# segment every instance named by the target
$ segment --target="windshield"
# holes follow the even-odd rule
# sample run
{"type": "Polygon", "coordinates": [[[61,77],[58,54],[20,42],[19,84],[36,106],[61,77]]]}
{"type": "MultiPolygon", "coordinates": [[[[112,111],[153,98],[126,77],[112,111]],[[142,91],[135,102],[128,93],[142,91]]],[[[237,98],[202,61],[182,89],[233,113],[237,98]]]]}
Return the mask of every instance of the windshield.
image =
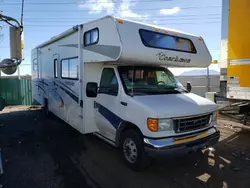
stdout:
{"type": "Polygon", "coordinates": [[[161,67],[136,66],[119,66],[118,71],[126,93],[130,95],[145,95],[168,94],[176,94],[186,92],[185,88],[180,83],[168,69],[161,67]]]}

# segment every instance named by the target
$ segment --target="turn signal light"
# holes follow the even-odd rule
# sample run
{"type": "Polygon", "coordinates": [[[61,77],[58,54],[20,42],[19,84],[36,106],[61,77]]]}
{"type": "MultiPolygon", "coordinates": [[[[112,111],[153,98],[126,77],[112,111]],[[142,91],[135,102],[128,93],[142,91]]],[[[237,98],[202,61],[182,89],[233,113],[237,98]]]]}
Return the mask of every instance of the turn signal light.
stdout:
{"type": "Polygon", "coordinates": [[[147,123],[148,129],[153,132],[157,132],[158,130],[158,119],[148,118],[147,123]]]}

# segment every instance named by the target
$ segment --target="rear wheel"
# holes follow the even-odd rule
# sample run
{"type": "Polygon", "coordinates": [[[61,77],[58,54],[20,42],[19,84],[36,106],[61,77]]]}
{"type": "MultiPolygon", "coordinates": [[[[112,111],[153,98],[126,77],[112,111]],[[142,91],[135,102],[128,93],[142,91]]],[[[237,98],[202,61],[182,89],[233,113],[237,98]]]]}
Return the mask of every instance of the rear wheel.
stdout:
{"type": "Polygon", "coordinates": [[[146,153],[144,149],[143,142],[141,134],[138,131],[131,129],[128,130],[122,133],[121,138],[121,146],[120,148],[123,159],[128,166],[134,170],[139,171],[144,169],[148,167],[150,163],[150,160],[146,153]]]}
{"type": "Polygon", "coordinates": [[[48,105],[48,100],[46,99],[44,100],[44,104],[43,111],[45,116],[49,118],[50,116],[51,118],[52,114],[49,110],[48,105]]]}

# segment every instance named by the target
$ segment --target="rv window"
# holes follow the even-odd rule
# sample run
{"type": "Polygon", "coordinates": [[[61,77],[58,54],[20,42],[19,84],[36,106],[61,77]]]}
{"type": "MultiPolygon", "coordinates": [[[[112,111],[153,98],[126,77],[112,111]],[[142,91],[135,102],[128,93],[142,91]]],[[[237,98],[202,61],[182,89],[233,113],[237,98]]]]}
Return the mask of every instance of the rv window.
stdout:
{"type": "Polygon", "coordinates": [[[78,58],[72,58],[68,59],[63,59],[61,62],[61,77],[67,79],[77,79],[78,77],[78,61],[77,63],[78,58]]]}
{"type": "Polygon", "coordinates": [[[196,50],[191,40],[186,38],[179,37],[161,33],[151,31],[140,29],[139,31],[141,38],[142,41],[145,46],[155,48],[172,50],[177,51],[179,51],[191,53],[196,53],[196,50]]]}
{"type": "Polygon", "coordinates": [[[99,39],[99,32],[98,28],[94,28],[96,29],[93,29],[89,31],[85,32],[84,37],[84,45],[87,46],[97,44],[99,39]]]}
{"type": "Polygon", "coordinates": [[[102,73],[101,80],[100,82],[99,93],[103,93],[105,94],[117,96],[118,92],[118,83],[117,78],[116,76],[113,68],[105,68],[102,73]]]}
{"type": "Polygon", "coordinates": [[[37,63],[37,59],[34,59],[33,62],[33,70],[36,71],[37,71],[37,67],[38,67],[37,63]]]}
{"type": "Polygon", "coordinates": [[[57,78],[58,76],[58,60],[56,59],[54,59],[54,77],[57,78]]]}

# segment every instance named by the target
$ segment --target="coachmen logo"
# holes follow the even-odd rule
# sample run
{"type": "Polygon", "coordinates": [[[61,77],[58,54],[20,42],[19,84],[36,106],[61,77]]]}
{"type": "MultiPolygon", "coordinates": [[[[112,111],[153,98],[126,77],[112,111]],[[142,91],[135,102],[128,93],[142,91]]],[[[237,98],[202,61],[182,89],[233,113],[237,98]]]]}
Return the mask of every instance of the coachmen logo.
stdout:
{"type": "Polygon", "coordinates": [[[191,59],[181,58],[178,56],[173,57],[169,56],[166,54],[162,52],[161,52],[156,55],[159,59],[161,61],[170,61],[174,62],[187,63],[191,63],[191,59]]]}

